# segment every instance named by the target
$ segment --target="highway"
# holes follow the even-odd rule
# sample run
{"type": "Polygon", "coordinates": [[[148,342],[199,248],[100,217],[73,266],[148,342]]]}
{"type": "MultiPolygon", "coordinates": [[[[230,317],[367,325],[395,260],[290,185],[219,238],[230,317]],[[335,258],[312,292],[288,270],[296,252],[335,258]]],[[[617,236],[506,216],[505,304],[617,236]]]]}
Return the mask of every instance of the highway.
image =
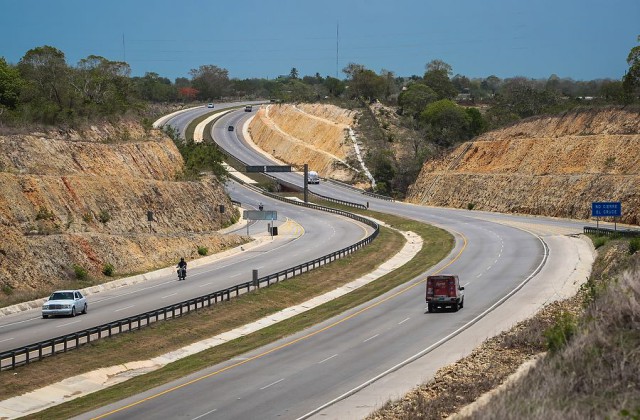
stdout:
{"type": "MultiPolygon", "coordinates": [[[[279,219],[273,225],[281,227],[280,234],[259,247],[207,264],[197,261],[190,261],[187,280],[178,283],[175,271],[170,267],[145,281],[125,287],[109,289],[88,296],[89,308],[88,314],[69,318],[63,317],[42,319],[39,308],[23,311],[0,317],[0,352],[71,333],[180,302],[251,280],[253,269],[257,269],[259,276],[270,274],[314,259],[346,247],[366,237],[372,232],[372,228],[348,218],[298,206],[286,205],[280,201],[271,199],[239,185],[229,185],[235,199],[245,204],[247,209],[255,209],[261,201],[267,210],[276,210],[279,219]],[[288,226],[293,226],[290,234],[282,228],[289,219],[288,226]]],[[[261,221],[249,226],[249,234],[267,233],[267,221],[261,221]]],[[[241,228],[236,234],[246,234],[246,228],[241,228]]]]}
{"type": "MultiPolygon", "coordinates": [[[[544,268],[550,256],[562,255],[564,242],[552,240],[557,234],[534,235],[529,231],[579,233],[584,222],[419,206],[376,199],[327,182],[310,188],[324,195],[361,203],[368,202],[372,210],[408,217],[447,229],[456,237],[456,247],[445,260],[402,286],[370,302],[278,342],[160,387],[81,416],[87,418],[103,415],[108,418],[163,418],[216,419],[272,418],[292,419],[303,418],[384,372],[402,364],[464,328],[472,329],[472,324],[525,284],[544,268]],[[424,277],[442,270],[458,274],[466,290],[465,307],[457,312],[427,313],[424,301],[424,277]]],[[[239,128],[252,114],[232,111],[213,126],[213,138],[224,148],[248,164],[257,165],[272,163],[264,154],[247,147],[239,128]],[[234,133],[223,130],[229,123],[236,126],[234,133]]],[[[295,173],[276,175],[301,186],[303,177],[295,173]]],[[[554,270],[561,271],[561,264],[554,270]]]]}

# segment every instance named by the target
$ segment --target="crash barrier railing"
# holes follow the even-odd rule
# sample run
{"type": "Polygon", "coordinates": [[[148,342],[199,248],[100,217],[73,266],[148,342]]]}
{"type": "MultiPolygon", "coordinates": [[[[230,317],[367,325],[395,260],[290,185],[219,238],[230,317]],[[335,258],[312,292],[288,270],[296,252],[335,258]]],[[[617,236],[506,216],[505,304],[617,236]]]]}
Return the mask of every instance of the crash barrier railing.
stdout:
{"type": "Polygon", "coordinates": [[[348,184],[346,184],[342,182],[334,180],[327,180],[327,181],[339,186],[350,189],[357,192],[361,193],[361,194],[388,201],[396,201],[391,197],[387,196],[367,191],[361,189],[348,184]]]}
{"type": "Polygon", "coordinates": [[[289,279],[344,257],[369,244],[376,238],[379,232],[379,225],[371,220],[355,214],[314,204],[291,200],[269,193],[265,193],[270,197],[296,205],[324,211],[348,217],[366,224],[374,228],[373,233],[367,237],[352,245],[318,258],[257,279],[243,283],[205,295],[158,309],[61,336],[0,353],[0,370],[14,369],[19,366],[38,361],[44,358],[69,351],[91,342],[123,332],[138,330],[154,322],[175,318],[232,298],[259,288],[263,285],[269,286],[275,283],[289,279]]]}
{"type": "MultiPolygon", "coordinates": [[[[325,196],[309,190],[308,192],[312,195],[324,200],[338,204],[350,207],[361,209],[367,209],[367,205],[363,204],[351,202],[339,199],[333,197],[325,196]]],[[[272,177],[268,174],[264,174],[267,176],[272,178],[281,184],[287,187],[298,191],[303,192],[303,188],[302,188],[297,185],[284,180],[279,179],[272,177]]]]}
{"type": "Polygon", "coordinates": [[[616,229],[595,227],[591,227],[585,226],[583,229],[584,234],[591,234],[603,236],[609,236],[632,237],[640,237],[640,230],[622,229],[616,229]]]}

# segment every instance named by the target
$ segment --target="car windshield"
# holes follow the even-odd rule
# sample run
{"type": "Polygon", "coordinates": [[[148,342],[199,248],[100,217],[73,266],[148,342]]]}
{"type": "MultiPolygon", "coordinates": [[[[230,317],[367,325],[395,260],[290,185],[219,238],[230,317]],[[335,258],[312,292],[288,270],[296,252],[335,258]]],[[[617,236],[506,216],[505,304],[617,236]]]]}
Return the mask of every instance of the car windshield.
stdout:
{"type": "Polygon", "coordinates": [[[73,293],[71,292],[56,292],[51,295],[50,300],[73,300],[73,293]]]}

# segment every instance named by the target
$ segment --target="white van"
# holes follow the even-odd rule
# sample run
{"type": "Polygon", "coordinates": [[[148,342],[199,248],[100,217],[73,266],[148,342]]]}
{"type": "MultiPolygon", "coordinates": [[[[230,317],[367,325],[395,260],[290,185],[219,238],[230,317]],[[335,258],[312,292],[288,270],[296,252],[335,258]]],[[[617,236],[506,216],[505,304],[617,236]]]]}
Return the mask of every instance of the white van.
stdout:
{"type": "Polygon", "coordinates": [[[320,180],[320,179],[317,172],[315,171],[308,171],[308,173],[307,180],[308,184],[319,184],[320,180]]]}

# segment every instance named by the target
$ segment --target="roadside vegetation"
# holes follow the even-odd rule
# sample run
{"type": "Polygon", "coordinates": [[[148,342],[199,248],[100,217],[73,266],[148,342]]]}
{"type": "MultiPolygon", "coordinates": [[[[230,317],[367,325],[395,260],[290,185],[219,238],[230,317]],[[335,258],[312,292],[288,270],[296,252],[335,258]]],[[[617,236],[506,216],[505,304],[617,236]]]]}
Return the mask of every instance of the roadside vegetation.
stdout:
{"type": "MultiPolygon", "coordinates": [[[[87,345],[80,349],[10,371],[0,372],[0,399],[6,399],[63,379],[99,368],[139,360],[145,360],[242,325],[309,299],[369,273],[403,246],[404,238],[394,230],[382,228],[379,237],[371,244],[348,257],[295,278],[174,320],[158,323],[140,331],[122,334],[87,345]]],[[[298,316],[225,344],[173,363],[157,371],[132,379],[127,382],[39,413],[30,418],[66,418],[183,376],[189,373],[226,360],[303,329],[364,303],[418,276],[447,255],[453,247],[453,238],[443,230],[409,220],[368,211],[357,212],[375,217],[398,229],[414,231],[424,239],[424,246],[415,258],[400,268],[371,283],[344,296],[298,316]]]]}
{"type": "Polygon", "coordinates": [[[633,251],[632,239],[608,239],[598,250],[598,254],[591,276],[576,296],[547,306],[534,317],[518,324],[510,330],[488,340],[453,366],[445,366],[437,372],[433,380],[413,391],[401,400],[387,403],[382,409],[367,418],[371,420],[394,418],[405,419],[440,419],[459,412],[462,408],[500,385],[523,363],[537,357],[534,367],[504,390],[495,394],[487,404],[455,418],[488,419],[517,419],[640,418],[640,352],[640,253],[633,251]]]}
{"type": "Polygon", "coordinates": [[[107,119],[136,118],[146,127],[151,127],[151,122],[164,113],[187,106],[225,100],[270,99],[274,102],[325,102],[360,111],[360,138],[366,146],[365,162],[378,182],[376,192],[402,198],[417,175],[425,160],[480,134],[536,115],[559,113],[575,108],[627,105],[640,102],[640,46],[633,47],[627,57],[628,71],[618,79],[577,81],[552,74],[547,79],[531,79],[523,77],[499,78],[493,75],[473,79],[455,72],[451,65],[437,58],[427,61],[424,74],[400,76],[389,70],[374,71],[358,63],[350,63],[342,69],[344,79],[314,75],[301,76],[295,66],[288,74],[269,79],[238,79],[230,77],[228,70],[212,64],[205,64],[189,71],[188,77],[180,77],[172,81],[154,72],[132,77],[130,64],[94,55],[87,56],[74,65],[68,64],[64,52],[52,46],[45,45],[28,50],[18,63],[13,64],[0,57],[0,134],[21,131],[32,131],[39,126],[72,127],[107,119]],[[388,119],[377,116],[371,109],[371,104],[383,104],[391,109],[401,134],[391,131],[388,119]],[[398,146],[411,151],[408,155],[398,156],[398,146]]]}

